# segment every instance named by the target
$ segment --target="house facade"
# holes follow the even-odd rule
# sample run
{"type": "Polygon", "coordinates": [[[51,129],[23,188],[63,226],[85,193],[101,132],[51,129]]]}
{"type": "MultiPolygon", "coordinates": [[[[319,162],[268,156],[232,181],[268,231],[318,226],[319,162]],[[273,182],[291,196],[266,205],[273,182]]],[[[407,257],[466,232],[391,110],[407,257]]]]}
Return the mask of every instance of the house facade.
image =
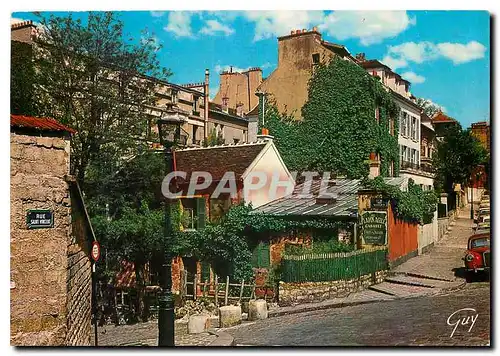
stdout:
{"type": "Polygon", "coordinates": [[[425,126],[426,134],[429,134],[428,130],[433,130],[432,125],[428,122],[424,125],[421,118],[422,113],[422,109],[416,102],[415,97],[411,94],[409,90],[411,83],[404,79],[390,68],[378,60],[366,60],[364,54],[360,53],[356,57],[358,64],[366,70],[372,76],[380,78],[381,83],[390,91],[394,100],[400,109],[398,142],[400,157],[400,176],[411,178],[424,189],[432,189],[434,175],[428,166],[431,161],[427,161],[425,168],[421,165],[421,151],[422,127],[425,126]]]}

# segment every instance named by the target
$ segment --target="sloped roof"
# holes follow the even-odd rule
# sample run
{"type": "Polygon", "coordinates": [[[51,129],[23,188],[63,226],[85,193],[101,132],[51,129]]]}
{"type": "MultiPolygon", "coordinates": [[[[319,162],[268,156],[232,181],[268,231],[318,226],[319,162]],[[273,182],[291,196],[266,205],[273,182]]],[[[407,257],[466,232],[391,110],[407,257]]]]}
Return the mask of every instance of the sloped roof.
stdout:
{"type": "Polygon", "coordinates": [[[441,111],[437,112],[432,119],[432,122],[435,123],[455,122],[458,122],[453,118],[448,116],[441,111]]]}
{"type": "MultiPolygon", "coordinates": [[[[358,211],[358,199],[357,195],[358,191],[361,187],[361,180],[357,179],[334,179],[330,181],[335,185],[327,187],[326,193],[331,193],[336,195],[336,200],[330,202],[318,203],[316,199],[320,191],[322,180],[314,180],[311,184],[310,194],[305,195],[301,195],[304,187],[304,183],[296,185],[293,193],[285,197],[278,199],[259,207],[252,212],[255,213],[263,213],[275,216],[309,216],[331,218],[341,218],[356,219],[358,211]]],[[[409,178],[401,177],[383,178],[386,183],[397,186],[403,189],[409,178]]]]}
{"type": "Polygon", "coordinates": [[[60,123],[52,118],[39,118],[28,116],[10,114],[10,123],[11,127],[28,128],[40,130],[45,131],[55,131],[72,133],[76,133],[75,130],[60,123]]]}
{"type": "Polygon", "coordinates": [[[191,148],[175,151],[174,155],[177,171],[187,172],[186,181],[190,179],[190,174],[195,171],[210,172],[214,181],[220,180],[226,172],[235,172],[235,179],[240,179],[242,175],[257,157],[262,150],[266,146],[267,142],[257,142],[255,143],[246,143],[230,145],[224,145],[200,148],[191,148]]]}

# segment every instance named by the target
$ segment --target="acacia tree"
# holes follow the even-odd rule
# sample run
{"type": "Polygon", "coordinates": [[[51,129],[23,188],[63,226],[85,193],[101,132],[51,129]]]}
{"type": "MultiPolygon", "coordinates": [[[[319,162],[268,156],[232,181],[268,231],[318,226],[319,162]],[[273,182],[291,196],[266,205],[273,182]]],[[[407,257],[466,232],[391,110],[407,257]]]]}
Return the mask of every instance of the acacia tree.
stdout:
{"type": "Polygon", "coordinates": [[[34,59],[35,75],[34,82],[36,99],[44,109],[44,114],[51,116],[72,127],[77,131],[72,140],[72,151],[71,170],[81,184],[85,181],[86,170],[90,162],[97,159],[104,148],[114,151],[117,157],[122,157],[133,152],[141,143],[137,140],[147,138],[150,125],[146,116],[148,105],[153,105],[155,100],[154,95],[157,81],[148,79],[145,75],[164,79],[171,73],[160,66],[158,58],[159,47],[153,37],[144,30],[141,39],[125,38],[123,23],[114,12],[89,12],[85,22],[70,15],[62,17],[51,15],[47,17],[39,14],[40,24],[34,47],[34,59]]]}
{"type": "Polygon", "coordinates": [[[447,192],[453,191],[453,183],[461,184],[465,184],[470,180],[472,172],[477,166],[488,162],[488,154],[477,138],[473,136],[470,129],[464,130],[458,125],[454,125],[445,130],[443,142],[438,142],[437,150],[437,154],[433,156],[433,165],[436,170],[435,186],[447,192]]]}

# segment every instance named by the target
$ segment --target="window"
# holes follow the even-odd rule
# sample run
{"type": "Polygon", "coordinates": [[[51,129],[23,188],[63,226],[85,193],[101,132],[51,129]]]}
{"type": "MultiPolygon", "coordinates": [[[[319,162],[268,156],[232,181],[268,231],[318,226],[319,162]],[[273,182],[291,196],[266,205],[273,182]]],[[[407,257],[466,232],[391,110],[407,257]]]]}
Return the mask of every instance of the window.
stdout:
{"type": "Polygon", "coordinates": [[[238,144],[240,140],[236,138],[233,138],[234,144],[238,144]]]}
{"type": "Polygon", "coordinates": [[[173,104],[177,104],[178,102],[178,94],[177,90],[171,90],[171,100],[173,104]]]}
{"type": "Polygon", "coordinates": [[[313,65],[316,65],[320,63],[320,58],[319,53],[316,53],[312,54],[312,59],[313,65]]]}
{"type": "Polygon", "coordinates": [[[266,268],[270,266],[270,251],[269,244],[261,242],[255,247],[255,248],[252,255],[252,267],[257,268],[266,268]]]}
{"type": "Polygon", "coordinates": [[[203,228],[205,225],[205,198],[185,198],[181,199],[182,209],[182,214],[181,223],[183,230],[191,230],[203,228]]]}
{"type": "Polygon", "coordinates": [[[415,162],[418,166],[419,164],[419,158],[420,152],[417,150],[415,150],[415,154],[416,160],[415,162]]]}
{"type": "Polygon", "coordinates": [[[399,127],[399,131],[400,135],[403,135],[404,124],[404,120],[403,111],[400,111],[399,127]]]}
{"type": "Polygon", "coordinates": [[[415,149],[411,149],[411,163],[416,163],[415,158],[416,160],[416,151],[415,149]]]}
{"type": "Polygon", "coordinates": [[[194,144],[198,144],[197,134],[198,128],[198,126],[194,125],[192,125],[192,141],[194,144]]]}
{"type": "Polygon", "coordinates": [[[380,122],[380,109],[381,108],[377,107],[375,109],[375,118],[377,122],[380,122]]]}
{"type": "Polygon", "coordinates": [[[400,145],[400,158],[402,163],[404,160],[404,155],[405,151],[404,146],[400,145]]]}
{"type": "Polygon", "coordinates": [[[195,115],[197,114],[194,114],[198,112],[198,99],[200,99],[196,96],[193,96],[193,114],[195,115]]]}
{"type": "Polygon", "coordinates": [[[220,127],[220,134],[223,139],[224,137],[224,125],[221,124],[220,127]]]}
{"type": "Polygon", "coordinates": [[[416,127],[416,123],[417,119],[414,117],[412,117],[411,120],[411,138],[415,140],[417,139],[416,127]]]}

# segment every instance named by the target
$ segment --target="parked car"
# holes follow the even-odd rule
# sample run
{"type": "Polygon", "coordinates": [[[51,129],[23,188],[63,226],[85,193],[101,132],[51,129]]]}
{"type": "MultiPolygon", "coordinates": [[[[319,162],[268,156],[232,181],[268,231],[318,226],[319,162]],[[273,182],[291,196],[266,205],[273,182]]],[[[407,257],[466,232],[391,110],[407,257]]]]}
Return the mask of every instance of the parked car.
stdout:
{"type": "Polygon", "coordinates": [[[476,277],[478,273],[489,273],[490,269],[490,232],[475,234],[469,237],[468,244],[468,249],[463,258],[465,266],[466,276],[467,283],[471,281],[476,277]]]}

